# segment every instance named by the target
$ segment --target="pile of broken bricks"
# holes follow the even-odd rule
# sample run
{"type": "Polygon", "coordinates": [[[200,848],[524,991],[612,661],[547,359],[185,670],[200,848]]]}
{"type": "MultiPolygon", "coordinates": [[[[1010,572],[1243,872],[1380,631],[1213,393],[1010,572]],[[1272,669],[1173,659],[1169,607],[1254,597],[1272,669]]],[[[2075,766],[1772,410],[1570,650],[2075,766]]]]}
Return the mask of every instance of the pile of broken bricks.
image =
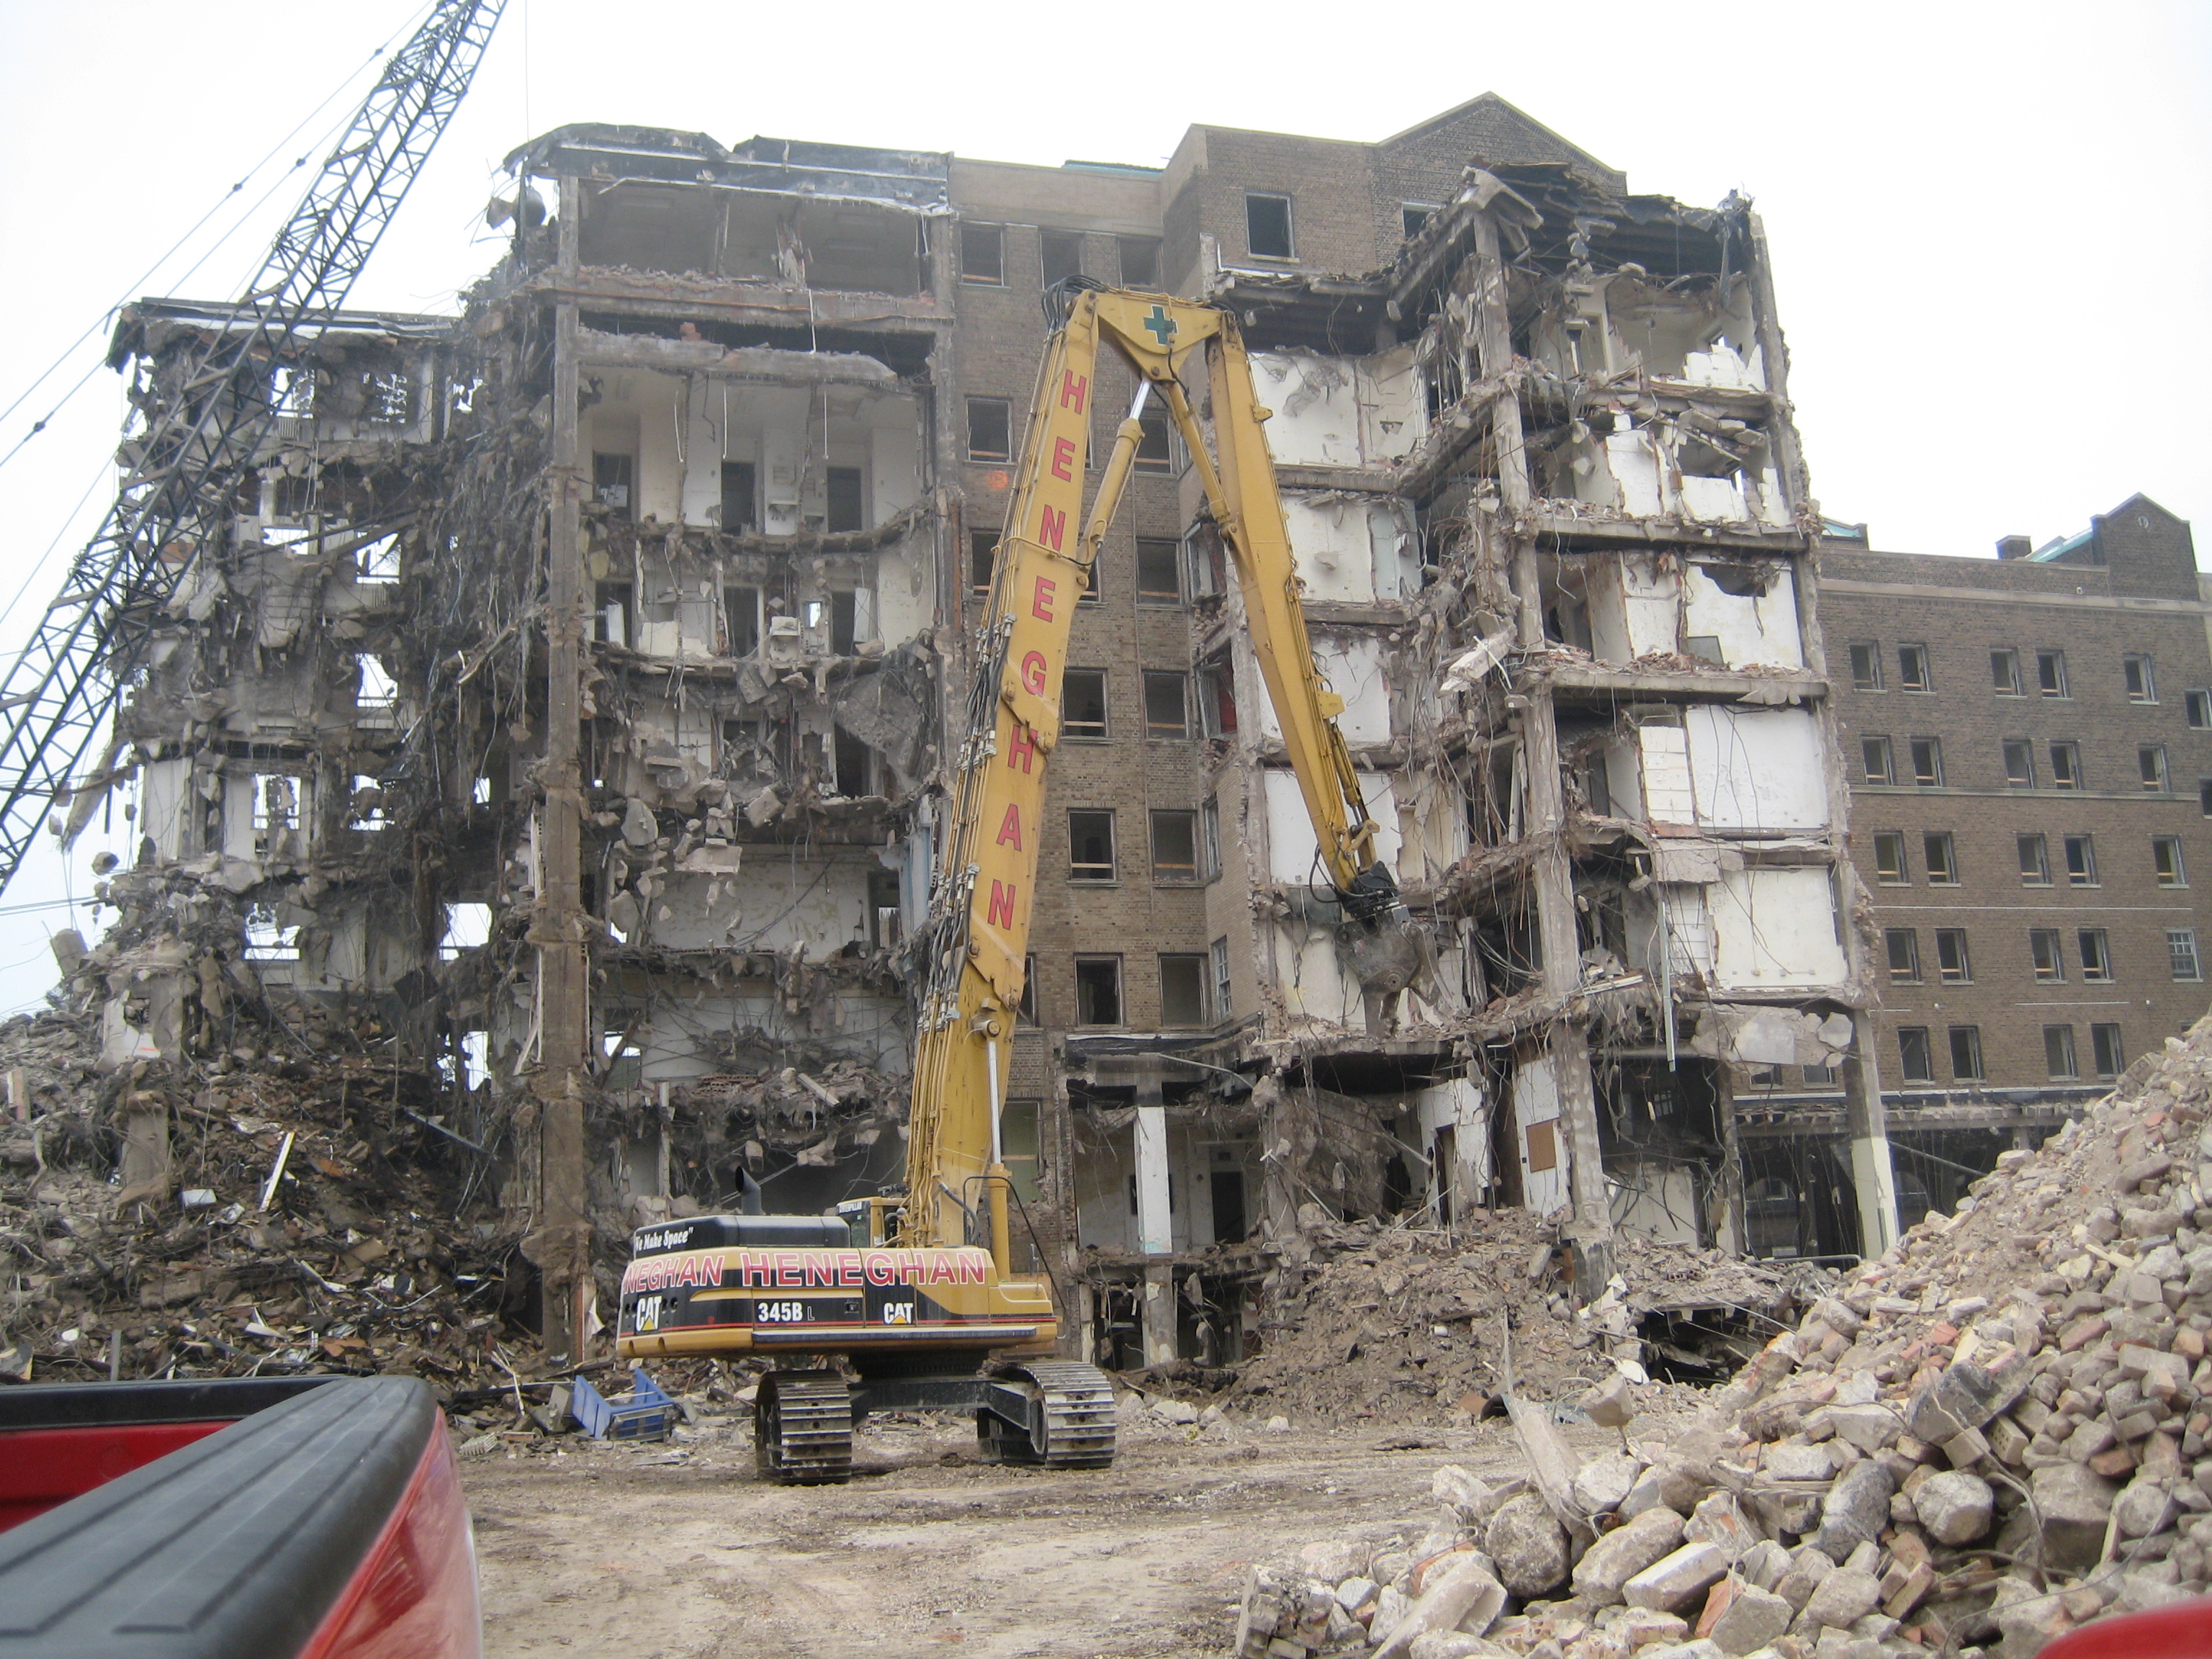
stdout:
{"type": "Polygon", "coordinates": [[[1616,1378],[1584,1399],[1593,1418],[1623,1428],[1624,1448],[1560,1476],[1561,1442],[1522,1431],[1532,1478],[1495,1486],[1448,1467],[1433,1481],[1442,1513],[1423,1533],[1312,1545],[1296,1561],[1255,1569],[1237,1632],[1239,1659],[1371,1653],[1377,1659],[1445,1659],[1511,1653],[1547,1659],[1856,1659],[1979,1653],[2022,1659],[2083,1621],[2204,1594],[2212,1538],[2212,1021],[2203,1021],[2038,1152],[2008,1152],[1953,1216],[1931,1215],[1778,1337],[1671,1439],[1636,1441],[1628,1429],[1631,1388],[1616,1378]]]}

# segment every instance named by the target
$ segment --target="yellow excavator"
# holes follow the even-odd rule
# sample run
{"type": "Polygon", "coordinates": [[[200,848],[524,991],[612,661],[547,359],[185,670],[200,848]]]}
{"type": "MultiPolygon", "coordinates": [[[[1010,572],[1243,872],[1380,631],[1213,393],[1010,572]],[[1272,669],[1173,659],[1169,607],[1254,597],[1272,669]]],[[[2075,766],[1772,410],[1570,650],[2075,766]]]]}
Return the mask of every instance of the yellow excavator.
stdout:
{"type": "Polygon", "coordinates": [[[623,1358],[746,1352],[773,1361],[757,1387],[755,1450],[763,1478],[799,1485],[849,1480],[853,1423],[875,1410],[972,1411],[986,1460],[1102,1468],[1115,1455],[1112,1384],[1096,1366],[1054,1357],[1061,1328],[1049,1277],[1014,1273],[1000,1119],[1033,910],[1046,779],[1060,728],[1060,691],[1072,621],[1135,459],[1146,399],[1158,396],[1182,435],[1237,575],[1250,639],[1316,835],[1321,860],[1349,926],[1385,944],[1409,936],[1395,879],[1376,854],[1376,833],[1335,717],[1345,707],[1316,671],[1250,363],[1232,315],[1220,308],[1153,293],[1107,289],[1073,278],[1046,295],[1054,332],[1047,348],[976,648],[978,666],[957,758],[956,799],[927,926],[904,1193],[848,1205],[852,1218],[745,1214],[693,1217],[637,1230],[623,1288],[617,1345],[623,1358]],[[1117,431],[1087,520],[1082,505],[1102,343],[1136,371],[1137,398],[1117,431]],[[1201,362],[1210,390],[1211,439],[1185,387],[1201,362]]]}

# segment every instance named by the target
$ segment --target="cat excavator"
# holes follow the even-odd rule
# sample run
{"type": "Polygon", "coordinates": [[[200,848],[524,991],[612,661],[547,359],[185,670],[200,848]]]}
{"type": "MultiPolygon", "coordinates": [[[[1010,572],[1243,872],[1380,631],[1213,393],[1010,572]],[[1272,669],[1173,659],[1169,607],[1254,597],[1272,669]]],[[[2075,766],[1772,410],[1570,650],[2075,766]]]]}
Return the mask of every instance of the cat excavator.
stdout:
{"type": "Polygon", "coordinates": [[[1233,315],[1216,306],[1070,278],[1044,296],[1052,324],[975,653],[977,666],[955,761],[955,796],[927,921],[918,934],[921,988],[903,1192],[854,1201],[826,1217],[727,1214],[684,1218],[637,1229],[623,1286],[617,1346],[623,1358],[744,1352],[769,1361],[754,1402],[756,1456],[762,1478],[793,1485],[848,1480],[854,1424],[872,1411],[933,1409],[973,1413],[985,1461],[1102,1468],[1114,1458],[1115,1421],[1110,1379],[1094,1365],[1055,1357],[1064,1310],[1048,1273],[1016,1273],[1000,1122],[1033,912],[1046,781],[1060,730],[1060,691],[1073,618],[1135,461],[1147,399],[1158,397],[1182,440],[1237,576],[1248,630],[1316,837],[1320,863],[1359,951],[1408,981],[1419,949],[1335,719],[1345,705],[1317,672],[1249,361],[1233,315]],[[1087,519],[1083,502],[1102,345],[1135,371],[1136,397],[1113,440],[1087,519]],[[1204,375],[1211,435],[1186,387],[1204,375]]]}

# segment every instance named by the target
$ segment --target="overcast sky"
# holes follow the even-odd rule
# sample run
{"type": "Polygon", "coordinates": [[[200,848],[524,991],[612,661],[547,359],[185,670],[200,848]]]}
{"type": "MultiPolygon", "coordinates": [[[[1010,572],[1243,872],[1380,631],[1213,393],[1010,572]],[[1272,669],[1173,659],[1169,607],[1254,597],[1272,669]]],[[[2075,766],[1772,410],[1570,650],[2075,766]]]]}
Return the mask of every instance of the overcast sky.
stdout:
{"type": "MultiPolygon", "coordinates": [[[[1071,156],[1158,165],[1194,121],[1372,141],[1491,90],[1628,174],[1632,188],[1707,205],[1739,189],[1765,217],[1814,491],[1830,516],[1869,523],[1877,547],[1981,556],[2008,532],[2047,541],[2141,490],[2200,524],[2212,521],[2204,444],[2179,417],[2180,392],[2212,381],[2212,6],[2154,3],[1667,8],[1646,4],[1119,7],[703,4],[678,0],[512,0],[472,91],[355,294],[356,305],[439,313],[497,255],[480,216],[504,154],[531,132],[583,120],[861,143],[1052,165],[1071,156]]],[[[2,454],[97,360],[110,307],[138,292],[231,298],[322,155],[314,143],[359,100],[376,47],[406,35],[421,8],[407,0],[356,0],[351,6],[0,0],[0,408],[58,360],[66,367],[0,422],[2,454]],[[209,228],[168,252],[218,204],[209,228]]],[[[117,377],[102,369],[0,471],[0,645],[11,653],[104,504],[121,404],[117,377]]],[[[0,913],[0,1014],[33,1003],[53,977],[45,941],[69,911],[0,913]]],[[[0,908],[86,895],[96,831],[64,868],[51,854],[26,865],[0,908]]]]}

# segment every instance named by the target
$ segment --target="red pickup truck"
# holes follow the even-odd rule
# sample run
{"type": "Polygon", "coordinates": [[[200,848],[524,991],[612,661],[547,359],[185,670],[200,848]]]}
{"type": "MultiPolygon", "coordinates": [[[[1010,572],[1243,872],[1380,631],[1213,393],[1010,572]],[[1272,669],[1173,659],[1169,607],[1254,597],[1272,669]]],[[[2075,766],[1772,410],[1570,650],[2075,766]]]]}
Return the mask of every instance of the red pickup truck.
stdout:
{"type": "Polygon", "coordinates": [[[18,1387],[0,1395],[0,1659],[477,1659],[482,1642],[473,1542],[450,1438],[429,1388],[411,1377],[307,1377],[18,1387]]]}

